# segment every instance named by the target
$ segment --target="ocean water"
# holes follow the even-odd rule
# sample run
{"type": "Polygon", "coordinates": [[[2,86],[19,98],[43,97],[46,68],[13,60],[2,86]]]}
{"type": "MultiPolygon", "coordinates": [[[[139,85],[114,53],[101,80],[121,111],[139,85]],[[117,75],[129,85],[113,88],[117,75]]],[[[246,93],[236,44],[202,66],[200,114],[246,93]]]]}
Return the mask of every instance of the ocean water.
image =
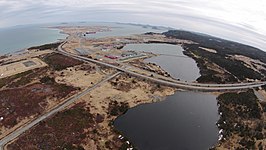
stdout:
{"type": "Polygon", "coordinates": [[[159,33],[165,32],[169,30],[169,28],[165,27],[159,27],[146,25],[132,24],[113,23],[112,23],[91,23],[91,25],[98,25],[106,26],[110,27],[111,31],[103,32],[98,32],[95,34],[89,34],[85,36],[88,38],[101,38],[108,37],[123,36],[127,36],[139,34],[143,34],[148,32],[152,32],[159,33]]]}
{"type": "Polygon", "coordinates": [[[65,39],[66,35],[65,34],[61,34],[59,30],[47,28],[47,26],[34,25],[30,25],[28,26],[20,26],[8,28],[4,28],[0,29],[0,55],[11,53],[22,50],[29,47],[36,46],[43,44],[55,42],[61,39],[65,39]]]}
{"type": "Polygon", "coordinates": [[[93,23],[87,22],[81,23],[77,23],[58,23],[39,25],[15,26],[17,27],[4,28],[0,29],[0,55],[11,53],[22,50],[29,47],[36,46],[43,44],[55,42],[61,39],[64,39],[68,36],[60,33],[60,30],[48,28],[48,27],[57,26],[97,26],[101,25],[102,26],[106,26],[110,27],[112,31],[108,32],[100,32],[91,35],[87,35],[87,38],[98,38],[116,36],[127,36],[137,34],[142,34],[148,32],[155,32],[159,33],[167,31],[169,28],[162,27],[158,27],[146,25],[127,24],[115,23],[93,23]]]}

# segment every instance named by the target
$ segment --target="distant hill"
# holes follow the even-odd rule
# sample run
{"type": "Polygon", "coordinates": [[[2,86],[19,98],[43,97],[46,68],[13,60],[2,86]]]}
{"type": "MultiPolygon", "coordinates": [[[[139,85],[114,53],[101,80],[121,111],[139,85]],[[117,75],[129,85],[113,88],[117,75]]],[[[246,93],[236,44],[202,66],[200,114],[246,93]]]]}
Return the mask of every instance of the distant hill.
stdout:
{"type": "Polygon", "coordinates": [[[184,54],[193,58],[197,63],[200,69],[201,77],[196,80],[199,82],[210,82],[223,83],[241,81],[247,81],[247,79],[251,79],[266,80],[266,70],[262,68],[266,68],[266,52],[254,47],[239,43],[227,40],[204,34],[178,30],[168,30],[170,31],[162,33],[162,34],[170,38],[173,38],[185,40],[189,40],[194,42],[194,44],[188,44],[184,43],[183,48],[185,49],[184,54]],[[259,60],[265,64],[260,64],[259,63],[260,67],[254,62],[251,64],[233,58],[234,55],[240,55],[254,59],[259,60]],[[215,64],[226,70],[224,74],[217,72],[217,67],[215,64]],[[207,51],[203,49],[210,49],[215,51],[215,53],[207,51]],[[252,67],[257,69],[255,71],[252,67]]]}
{"type": "Polygon", "coordinates": [[[255,59],[257,59],[265,63],[266,63],[266,53],[263,51],[257,48],[243,44],[227,40],[226,40],[212,36],[200,33],[178,30],[169,30],[168,32],[164,32],[163,34],[168,37],[173,37],[178,39],[182,39],[194,41],[194,42],[199,43],[198,46],[204,47],[217,50],[217,52],[221,55],[234,55],[232,54],[242,55],[255,59]]]}

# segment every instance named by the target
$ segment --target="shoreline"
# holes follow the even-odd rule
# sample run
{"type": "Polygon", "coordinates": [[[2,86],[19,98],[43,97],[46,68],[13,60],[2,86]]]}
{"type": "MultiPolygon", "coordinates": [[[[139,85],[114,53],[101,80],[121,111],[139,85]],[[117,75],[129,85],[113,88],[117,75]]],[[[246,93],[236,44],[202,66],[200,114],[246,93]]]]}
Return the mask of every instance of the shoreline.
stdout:
{"type": "MultiPolygon", "coordinates": [[[[108,82],[105,85],[98,88],[84,98],[77,101],[81,102],[85,102],[88,107],[92,107],[90,111],[98,115],[98,113],[105,116],[109,116],[103,121],[105,125],[99,126],[104,127],[110,120],[115,119],[121,116],[121,114],[117,116],[111,115],[109,111],[110,104],[106,103],[106,100],[115,100],[121,98],[118,101],[120,106],[125,102],[129,104],[129,109],[142,105],[156,103],[158,99],[155,97],[153,98],[148,96],[154,93],[148,91],[144,92],[147,87],[153,90],[153,92],[157,90],[157,94],[161,94],[165,96],[159,98],[159,101],[163,101],[169,96],[174,94],[178,89],[162,86],[158,87],[157,84],[150,83],[137,78],[132,78],[137,80],[137,85],[133,85],[133,88],[130,84],[134,83],[132,79],[127,77],[123,77],[118,81],[112,81],[116,83],[116,86],[115,86],[108,82]],[[131,96],[136,96],[138,97],[135,99],[126,99],[131,96]],[[102,96],[107,93],[110,94],[110,98],[102,96]],[[131,95],[125,95],[129,92],[123,90],[130,90],[131,95]],[[173,94],[170,93],[170,91],[174,90],[173,94]],[[168,95],[164,90],[169,91],[168,95]],[[128,84],[130,88],[127,89],[128,84]],[[115,96],[119,95],[118,98],[115,96]],[[102,92],[102,94],[98,94],[102,92]],[[152,100],[156,99],[155,101],[152,100]],[[89,104],[92,103],[92,105],[89,104]]],[[[116,138],[116,133],[111,130],[113,128],[108,126],[104,129],[113,132],[108,134],[108,138],[110,141],[110,137],[116,138]]],[[[216,97],[217,105],[218,103],[218,96],[226,92],[215,93],[211,92],[202,92],[205,93],[210,93],[216,97]]],[[[218,109],[217,113],[219,117],[216,123],[217,128],[220,133],[218,122],[221,118],[221,114],[218,113],[220,112],[218,109]]],[[[96,141],[95,145],[102,144],[101,141],[96,141]]],[[[61,78],[62,83],[65,83],[64,78],[61,78]]],[[[67,39],[72,35],[70,34],[65,38],[67,39]]],[[[71,108],[69,107],[64,110],[68,110],[71,108]]],[[[217,144],[220,142],[218,139],[216,143],[217,144]]],[[[71,69],[72,71],[69,71],[71,73],[75,69],[71,69]]],[[[217,145],[213,145],[213,147],[218,146],[217,145]]],[[[191,57],[191,59],[196,60],[191,57]]],[[[96,132],[101,132],[100,130],[96,132]]],[[[217,139],[220,135],[219,133],[217,139]]],[[[67,74],[62,75],[66,76],[67,74]]],[[[63,71],[66,73],[67,71],[63,71]]],[[[73,104],[71,107],[75,105],[73,104]]],[[[98,137],[102,136],[99,135],[98,137]]],[[[49,118],[52,119],[54,118],[49,118]]]]}
{"type": "MultiPolygon", "coordinates": [[[[35,26],[34,24],[34,27],[36,27],[40,29],[45,29],[55,31],[57,32],[59,38],[55,39],[57,40],[49,41],[51,40],[47,41],[47,40],[44,42],[40,42],[39,44],[35,44],[31,45],[27,44],[25,44],[30,46],[26,46],[22,48],[23,47],[19,48],[10,50],[3,50],[5,49],[0,47],[0,51],[2,48],[3,52],[1,50],[0,52],[0,56],[13,55],[19,55],[20,53],[24,53],[28,51],[26,50],[32,47],[48,44],[55,43],[65,40],[68,36],[67,34],[63,33],[60,32],[60,29],[58,29],[51,27],[35,26]],[[63,38],[59,35],[64,35],[65,38],[63,38]]],[[[30,26],[26,28],[31,28],[31,26],[30,26]]],[[[3,30],[5,30],[4,28],[3,30]]],[[[14,30],[13,28],[12,30],[14,30]]]]}
{"type": "MultiPolygon", "coordinates": [[[[133,105],[128,105],[131,107],[129,107],[127,111],[120,115],[115,118],[113,122],[114,122],[120,117],[124,115],[128,112],[128,110],[133,109],[137,109],[137,107],[141,107],[146,105],[152,105],[156,103],[160,103],[166,101],[168,97],[170,97],[174,95],[178,92],[191,92],[189,91],[188,91],[180,89],[174,89],[173,93],[165,95],[159,98],[161,99],[157,101],[151,100],[150,102],[137,104],[132,106],[133,105]]],[[[221,93],[220,92],[217,96],[218,93],[208,92],[194,92],[197,93],[206,94],[211,95],[217,97],[215,98],[217,105],[217,116],[218,116],[216,121],[214,122],[213,127],[214,125],[217,132],[216,136],[217,140],[207,148],[210,149],[211,149],[218,145],[220,141],[219,138],[221,134],[220,133],[220,129],[218,125],[217,124],[221,117],[221,115],[219,113],[218,101],[217,99],[219,95],[223,94],[221,93]]],[[[124,133],[114,126],[114,129],[117,130],[122,137],[127,139],[131,144],[132,147],[137,148],[135,147],[137,146],[132,143],[130,138],[126,136],[125,135],[124,133]]]]}

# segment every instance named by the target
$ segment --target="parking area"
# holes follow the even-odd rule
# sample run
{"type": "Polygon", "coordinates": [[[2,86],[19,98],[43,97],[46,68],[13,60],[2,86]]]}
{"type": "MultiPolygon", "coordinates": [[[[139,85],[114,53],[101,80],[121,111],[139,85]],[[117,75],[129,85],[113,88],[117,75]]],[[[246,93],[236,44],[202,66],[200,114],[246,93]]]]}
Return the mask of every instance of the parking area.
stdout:
{"type": "Polygon", "coordinates": [[[0,78],[4,78],[10,76],[20,73],[37,68],[39,68],[47,66],[48,65],[39,59],[37,58],[31,58],[29,59],[20,61],[12,63],[6,65],[0,66],[0,78]]]}

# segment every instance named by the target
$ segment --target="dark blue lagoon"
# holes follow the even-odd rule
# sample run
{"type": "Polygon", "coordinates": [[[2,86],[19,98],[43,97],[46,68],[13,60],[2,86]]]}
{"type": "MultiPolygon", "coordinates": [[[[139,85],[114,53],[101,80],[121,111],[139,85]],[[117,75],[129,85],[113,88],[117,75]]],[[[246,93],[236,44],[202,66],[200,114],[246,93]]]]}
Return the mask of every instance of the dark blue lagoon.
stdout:
{"type": "Polygon", "coordinates": [[[140,150],[206,150],[214,145],[218,139],[218,129],[215,125],[219,118],[216,96],[208,94],[191,92],[177,92],[173,95],[168,97],[163,101],[150,104],[146,104],[135,107],[116,119],[114,125],[120,131],[140,150]]]}

